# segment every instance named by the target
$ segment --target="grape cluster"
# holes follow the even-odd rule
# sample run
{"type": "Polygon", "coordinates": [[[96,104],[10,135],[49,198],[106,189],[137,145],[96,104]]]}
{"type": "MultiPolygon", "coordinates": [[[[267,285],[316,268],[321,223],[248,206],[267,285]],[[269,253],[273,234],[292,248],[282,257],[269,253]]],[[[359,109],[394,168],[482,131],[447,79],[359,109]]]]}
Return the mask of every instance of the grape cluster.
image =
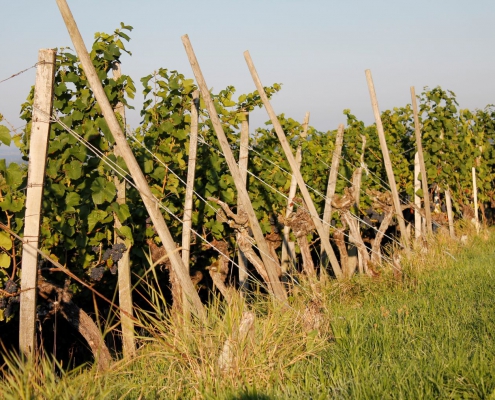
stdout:
{"type": "Polygon", "coordinates": [[[4,289],[7,293],[12,294],[17,292],[18,288],[16,284],[13,280],[8,280],[5,284],[5,285],[4,289]]]}
{"type": "Polygon", "coordinates": [[[91,270],[90,275],[91,279],[95,280],[96,281],[100,281],[102,278],[104,273],[105,267],[96,267],[91,270]]]}
{"type": "Polygon", "coordinates": [[[19,303],[19,297],[17,296],[18,297],[13,297],[9,298],[8,304],[4,310],[4,318],[7,319],[14,313],[14,305],[18,303],[19,303]]]}
{"type": "Polygon", "coordinates": [[[366,214],[367,214],[363,219],[366,223],[367,224],[372,225],[377,222],[380,223],[382,222],[386,214],[382,213],[377,213],[374,209],[370,208],[366,210],[366,214]]]}
{"type": "Polygon", "coordinates": [[[122,243],[116,243],[110,248],[106,249],[102,257],[102,261],[106,261],[110,259],[115,262],[117,262],[122,258],[123,254],[127,249],[125,245],[122,243]]]}
{"type": "MultiPolygon", "coordinates": [[[[117,268],[116,263],[122,258],[123,254],[127,249],[124,243],[117,243],[112,245],[112,247],[105,250],[101,258],[109,268],[111,273],[115,275],[117,272],[117,268]]],[[[99,266],[91,269],[90,274],[91,279],[99,282],[102,278],[105,270],[105,266],[99,266]]],[[[91,248],[95,252],[100,252],[100,247],[96,246],[91,248]]]]}
{"type": "MultiPolygon", "coordinates": [[[[13,314],[14,310],[14,305],[19,302],[19,296],[14,296],[10,297],[0,297],[0,309],[4,309],[3,315],[6,320],[13,314]]],[[[5,284],[3,290],[9,294],[14,294],[18,292],[18,286],[13,280],[9,279],[5,284]]]]}

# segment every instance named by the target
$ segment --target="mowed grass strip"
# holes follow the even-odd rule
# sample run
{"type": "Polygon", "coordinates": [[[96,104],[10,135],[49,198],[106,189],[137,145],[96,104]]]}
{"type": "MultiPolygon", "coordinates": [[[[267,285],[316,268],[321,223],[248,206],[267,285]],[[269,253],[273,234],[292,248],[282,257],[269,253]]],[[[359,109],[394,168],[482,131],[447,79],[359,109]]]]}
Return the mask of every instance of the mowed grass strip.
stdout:
{"type": "MultiPolygon", "coordinates": [[[[344,302],[331,304],[335,342],[325,352],[321,360],[309,366],[305,374],[307,381],[301,382],[297,390],[295,385],[286,394],[288,398],[305,394],[314,398],[391,399],[465,398],[470,399],[495,398],[495,234],[487,239],[479,237],[453,256],[449,250],[441,245],[436,251],[441,258],[426,260],[430,263],[421,272],[405,278],[406,285],[401,288],[368,287],[366,283],[361,282],[363,294],[344,302]],[[441,265],[440,269],[435,268],[435,264],[441,265]]],[[[418,267],[411,264],[411,271],[418,267]]]]}

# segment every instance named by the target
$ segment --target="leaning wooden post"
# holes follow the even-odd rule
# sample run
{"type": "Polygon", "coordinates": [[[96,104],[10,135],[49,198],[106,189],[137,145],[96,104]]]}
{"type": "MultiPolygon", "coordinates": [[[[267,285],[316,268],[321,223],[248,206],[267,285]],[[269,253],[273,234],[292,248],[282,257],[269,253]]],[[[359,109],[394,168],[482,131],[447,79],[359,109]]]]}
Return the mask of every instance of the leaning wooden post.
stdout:
{"type": "Polygon", "coordinates": [[[473,190],[474,210],[475,226],[478,233],[480,229],[480,227],[478,209],[477,186],[476,175],[476,169],[473,165],[472,170],[472,174],[473,190]]]}
{"type": "Polygon", "coordinates": [[[298,168],[290,146],[285,136],[285,134],[277,117],[265,92],[252,60],[248,51],[244,51],[244,56],[256,87],[276,132],[286,157],[290,165],[293,174],[296,178],[299,189],[308,208],[309,213],[319,235],[325,252],[329,260],[335,275],[338,279],[342,277],[342,271],[329,240],[329,237],[325,235],[325,231],[323,230],[323,226],[303,178],[298,168]]]}
{"type": "MultiPolygon", "coordinates": [[[[288,269],[290,262],[293,262],[294,254],[290,252],[289,244],[290,240],[290,226],[284,226],[283,233],[282,254],[281,263],[282,271],[283,275],[287,275],[288,269]]],[[[297,183],[296,178],[292,174],[285,217],[288,218],[293,210],[293,200],[295,196],[297,188],[297,183]]],[[[310,114],[311,113],[307,112],[304,119],[303,126],[303,130],[301,133],[301,139],[305,139],[307,136],[307,132],[309,121],[310,114]]],[[[295,159],[299,169],[301,165],[302,161],[302,149],[300,143],[297,148],[296,153],[295,159]]]]}
{"type": "Polygon", "coordinates": [[[419,159],[419,165],[421,173],[421,185],[423,190],[424,206],[427,230],[430,235],[433,233],[432,228],[432,220],[431,215],[429,194],[428,187],[428,183],[426,170],[422,145],[421,134],[418,110],[415,92],[415,87],[410,88],[411,93],[411,97],[413,109],[415,129],[415,133],[417,150],[419,159]]]}
{"type": "Polygon", "coordinates": [[[204,100],[214,129],[217,136],[229,168],[234,180],[238,194],[241,199],[244,209],[248,216],[251,228],[265,266],[269,281],[269,289],[277,299],[285,303],[287,300],[287,295],[278,276],[277,271],[280,267],[277,262],[271,257],[269,248],[264,237],[262,230],[253,208],[243,180],[222,126],[207,86],[188,36],[184,34],[182,41],[202,96],[204,100]]]}
{"type": "Polygon", "coordinates": [[[56,49],[41,49],[38,54],[38,62],[35,85],[29,155],[28,178],[27,186],[24,237],[29,246],[23,246],[22,254],[20,308],[19,343],[20,351],[28,357],[32,357],[36,348],[35,333],[37,285],[38,274],[37,265],[38,257],[37,253],[39,238],[42,200],[50,125],[50,119],[52,112],[54,81],[56,65],[56,49]]]}
{"type": "Polygon", "coordinates": [[[414,200],[415,208],[414,212],[415,222],[415,238],[417,239],[421,237],[422,232],[422,226],[421,205],[421,198],[416,193],[421,187],[421,183],[418,177],[420,173],[419,156],[416,151],[414,161],[414,200]]]}
{"type": "Polygon", "coordinates": [[[141,170],[127,142],[102,86],[71,12],[65,0],[56,0],[58,6],[64,20],[85,74],[86,74],[89,84],[101,109],[107,124],[112,134],[138,190],[155,228],[168,254],[171,265],[180,283],[194,314],[203,320],[206,316],[205,310],[180,257],[177,253],[177,248],[169,231],[159,207],[159,203],[153,195],[141,170]]]}
{"type": "MultiPolygon", "coordinates": [[[[323,228],[325,237],[329,237],[332,213],[332,207],[331,202],[335,194],[338,172],[343,144],[344,131],[344,124],[339,124],[336,137],[335,146],[333,153],[326,193],[324,210],[323,217],[323,228]]],[[[325,264],[325,253],[322,246],[321,253],[324,266],[325,264]]]]}
{"type": "MultiPolygon", "coordinates": [[[[118,276],[119,298],[121,327],[122,331],[123,349],[123,354],[125,358],[135,356],[134,326],[134,322],[132,317],[133,313],[132,288],[130,265],[130,246],[128,246],[122,257],[118,262],[118,276]]],[[[126,181],[115,176],[114,180],[117,191],[117,202],[119,205],[126,204],[126,181]]],[[[123,104],[119,102],[114,110],[121,118],[123,126],[125,130],[125,109],[123,104]]],[[[113,76],[115,80],[119,79],[121,76],[120,62],[113,65],[113,76]]],[[[115,230],[119,229],[123,226],[115,214],[115,230]]],[[[114,153],[116,157],[122,156],[119,147],[115,144],[114,153]]],[[[125,244],[125,240],[121,238],[118,234],[115,234],[115,242],[125,244]]]]}
{"type": "Polygon", "coordinates": [[[380,114],[378,103],[370,70],[365,71],[373,110],[382,153],[390,187],[392,193],[393,201],[401,234],[401,240],[405,248],[409,248],[409,239],[405,224],[395,180],[395,178],[392,167],[380,114]]]}
{"type": "MultiPolygon", "coordinates": [[[[249,151],[249,113],[245,112],[245,119],[241,123],[239,158],[239,170],[245,186],[247,187],[247,175],[249,151]]],[[[239,269],[238,273],[239,285],[241,292],[247,291],[249,289],[248,274],[248,261],[247,259],[240,249],[239,250],[238,263],[239,269]]],[[[242,201],[239,195],[238,200],[238,211],[242,206],[242,201]]]]}
{"type": "Polygon", "coordinates": [[[453,218],[452,201],[451,198],[450,189],[448,186],[445,192],[445,196],[446,204],[448,219],[450,236],[454,239],[455,235],[454,225],[453,218]]]}
{"type": "Polygon", "coordinates": [[[192,95],[191,109],[190,140],[189,145],[188,168],[186,186],[186,194],[185,198],[183,222],[182,241],[182,260],[185,267],[189,274],[190,250],[190,243],[192,223],[193,197],[197,153],[198,133],[198,121],[199,91],[195,90],[192,95]]]}

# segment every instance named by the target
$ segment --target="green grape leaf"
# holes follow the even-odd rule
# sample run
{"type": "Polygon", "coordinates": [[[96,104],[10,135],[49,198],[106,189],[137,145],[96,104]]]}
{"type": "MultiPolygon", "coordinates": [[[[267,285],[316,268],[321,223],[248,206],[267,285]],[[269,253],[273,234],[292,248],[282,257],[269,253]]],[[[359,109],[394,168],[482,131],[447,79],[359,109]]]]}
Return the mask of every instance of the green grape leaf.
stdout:
{"type": "Polygon", "coordinates": [[[11,260],[11,258],[8,254],[4,253],[0,253],[0,268],[9,268],[11,260]]]}
{"type": "Polygon", "coordinates": [[[88,222],[88,232],[91,232],[94,228],[99,222],[103,222],[108,215],[109,214],[105,211],[101,210],[93,210],[88,216],[87,220],[88,222]]]}
{"type": "Polygon", "coordinates": [[[115,185],[111,182],[102,177],[97,177],[91,185],[92,197],[95,204],[101,204],[105,202],[111,202],[114,198],[116,194],[116,189],[115,185]]]}
{"type": "Polygon", "coordinates": [[[4,231],[0,231],[0,247],[4,248],[6,250],[11,250],[12,246],[12,241],[9,234],[8,233],[4,231]]]}
{"type": "Polygon", "coordinates": [[[5,145],[10,146],[11,142],[11,139],[10,130],[6,127],[2,125],[0,125],[0,141],[5,144],[5,145]]]}

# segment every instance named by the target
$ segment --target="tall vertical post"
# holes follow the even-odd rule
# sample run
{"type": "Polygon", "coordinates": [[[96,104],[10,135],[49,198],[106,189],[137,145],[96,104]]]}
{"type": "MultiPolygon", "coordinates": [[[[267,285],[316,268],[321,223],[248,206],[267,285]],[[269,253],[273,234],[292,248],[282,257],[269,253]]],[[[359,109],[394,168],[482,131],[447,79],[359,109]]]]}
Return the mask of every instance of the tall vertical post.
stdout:
{"type": "Polygon", "coordinates": [[[30,246],[23,246],[22,257],[20,308],[19,346],[22,353],[28,357],[32,357],[36,348],[35,333],[38,261],[38,253],[42,201],[50,125],[50,119],[52,112],[54,81],[56,66],[56,49],[41,49],[38,54],[38,62],[35,85],[29,155],[28,177],[26,197],[26,208],[24,226],[24,239],[30,246]]]}
{"type": "MultiPolygon", "coordinates": [[[[329,237],[330,225],[331,225],[332,207],[331,202],[335,193],[339,166],[343,144],[344,131],[344,125],[339,123],[335,143],[335,147],[333,152],[327,187],[323,217],[323,228],[325,237],[329,237]]],[[[321,251],[323,263],[325,265],[325,255],[323,247],[322,247],[321,251]]]]}
{"type": "MultiPolygon", "coordinates": [[[[283,232],[282,255],[281,262],[282,274],[286,276],[290,262],[293,262],[294,257],[294,253],[291,253],[289,245],[290,239],[290,226],[284,226],[283,232]]],[[[286,217],[287,219],[293,210],[293,200],[295,196],[297,188],[297,183],[296,179],[294,175],[291,176],[291,182],[289,190],[288,201],[286,211],[286,217]]],[[[311,113],[307,112],[304,119],[303,126],[303,130],[301,133],[301,139],[305,139],[307,136],[307,132],[309,121],[310,114],[311,113]]],[[[296,153],[295,159],[299,169],[302,162],[302,149],[300,143],[297,148],[296,153]]]]}
{"type": "Polygon", "coordinates": [[[309,212],[319,236],[326,255],[329,259],[336,278],[342,278],[342,271],[329,240],[329,237],[325,235],[322,222],[319,217],[317,210],[307,188],[304,180],[298,168],[293,154],[281,125],[266,94],[251,57],[248,51],[244,51],[244,56],[253,80],[266,110],[271,120],[280,143],[293,174],[296,178],[298,186],[309,212]]]}
{"type": "Polygon", "coordinates": [[[189,274],[190,250],[190,244],[192,221],[193,199],[195,174],[197,153],[198,133],[198,119],[199,97],[199,91],[195,90],[192,95],[191,109],[190,140],[189,145],[188,168],[186,186],[186,194],[185,198],[183,222],[182,241],[182,260],[186,269],[189,274]]]}
{"type": "MultiPolygon", "coordinates": [[[[249,151],[249,113],[245,112],[245,119],[241,123],[239,158],[239,170],[245,186],[247,187],[247,175],[249,151]]],[[[248,261],[244,254],[239,249],[238,263],[239,269],[238,273],[239,285],[241,292],[247,291],[249,287],[248,278],[248,261]]],[[[242,201],[240,196],[238,196],[238,209],[242,207],[242,201]]]]}
{"type": "Polygon", "coordinates": [[[402,244],[407,248],[409,247],[409,239],[405,224],[395,179],[387,145],[376,95],[371,73],[370,69],[365,71],[367,81],[374,115],[378,134],[386,171],[393,198],[393,201],[401,235],[402,244]]]}
{"type": "Polygon", "coordinates": [[[421,237],[422,232],[422,217],[420,212],[421,208],[421,198],[416,193],[421,187],[421,183],[418,177],[420,173],[420,168],[419,157],[418,152],[416,152],[414,162],[414,200],[415,208],[414,212],[415,222],[415,238],[417,239],[421,237]]]}
{"type": "Polygon", "coordinates": [[[445,192],[445,196],[446,204],[448,219],[450,236],[453,238],[455,237],[455,233],[453,219],[452,201],[451,198],[450,189],[448,186],[445,192]]]}
{"type": "Polygon", "coordinates": [[[105,118],[107,124],[119,148],[149,215],[167,253],[173,269],[187,298],[188,302],[185,306],[190,306],[193,313],[202,320],[206,317],[205,310],[197,292],[178,254],[176,245],[165,222],[157,201],[147,183],[146,179],[137,162],[128,144],[99,79],[83,40],[66,0],[56,0],[58,6],[84,70],[91,88],[105,118]]]}
{"type": "Polygon", "coordinates": [[[419,166],[421,173],[421,184],[423,191],[424,207],[426,222],[427,229],[429,234],[433,234],[432,227],[432,222],[430,206],[430,202],[428,188],[428,183],[421,138],[421,133],[417,103],[416,99],[415,88],[411,86],[410,90],[413,109],[415,132],[416,144],[419,161],[419,166]]]}
{"type": "Polygon", "coordinates": [[[472,173],[473,191],[474,210],[475,226],[478,233],[480,228],[479,218],[478,205],[477,188],[476,173],[476,169],[473,165],[472,169],[472,173]]]}
{"type": "MultiPolygon", "coordinates": [[[[130,265],[130,247],[127,248],[122,257],[118,262],[118,277],[120,317],[122,333],[123,353],[124,357],[126,358],[135,356],[134,325],[132,317],[133,312],[132,289],[130,265]]],[[[117,191],[117,202],[119,205],[126,204],[126,182],[123,178],[121,181],[117,175],[114,180],[117,191]]],[[[113,111],[121,118],[124,131],[125,131],[125,108],[123,104],[119,102],[113,111]]],[[[121,70],[120,63],[113,64],[113,76],[116,81],[121,77],[121,70]]],[[[115,234],[115,243],[125,244],[125,240],[121,238],[118,234],[115,234]]],[[[119,145],[114,145],[114,155],[117,157],[121,156],[119,145]]],[[[123,226],[115,214],[115,230],[119,229],[123,226]]]]}

